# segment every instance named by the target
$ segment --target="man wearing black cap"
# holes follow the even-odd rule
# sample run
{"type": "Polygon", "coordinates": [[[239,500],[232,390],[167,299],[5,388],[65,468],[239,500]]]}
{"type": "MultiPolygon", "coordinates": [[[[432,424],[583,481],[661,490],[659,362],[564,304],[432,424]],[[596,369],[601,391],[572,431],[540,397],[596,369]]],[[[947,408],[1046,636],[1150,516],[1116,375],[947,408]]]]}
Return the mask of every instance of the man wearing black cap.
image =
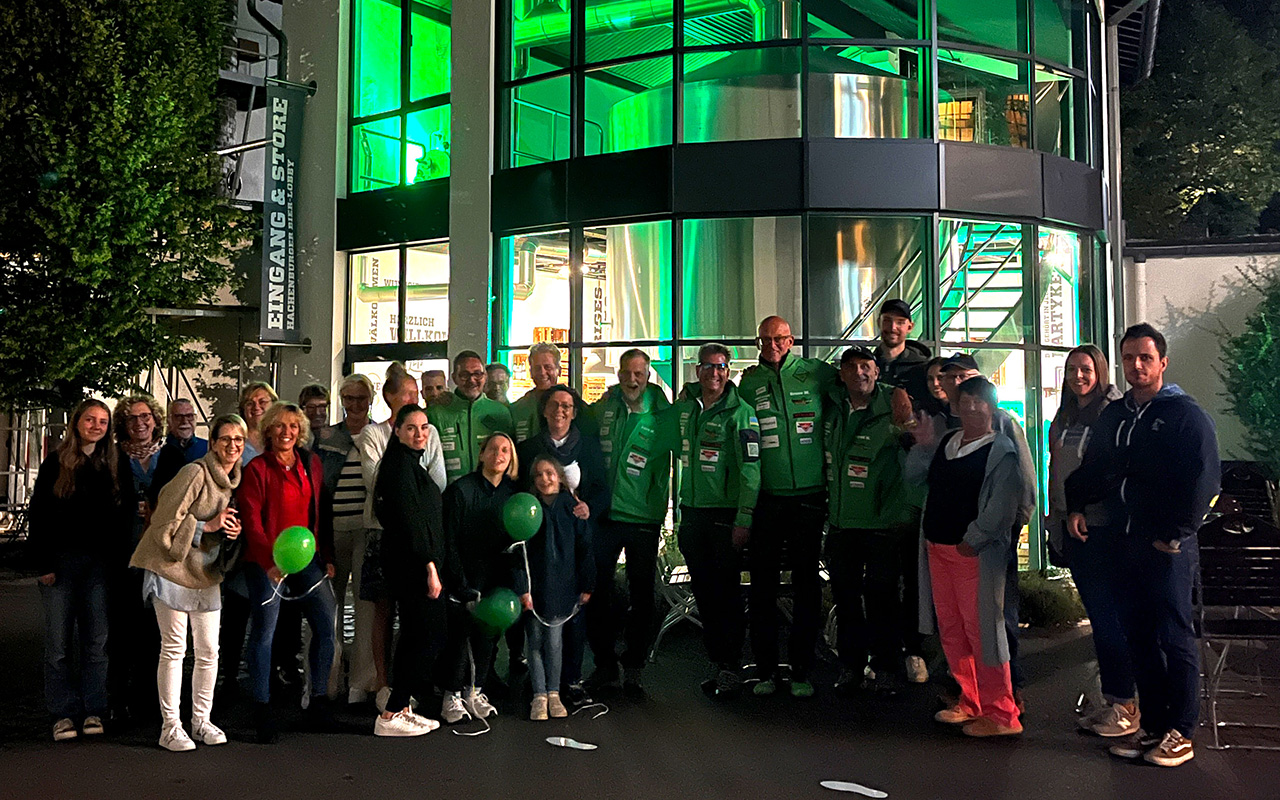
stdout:
{"type": "MultiPolygon", "coordinates": [[[[1006,578],[1005,619],[1010,655],[1010,670],[1015,698],[1021,710],[1023,704],[1021,691],[1025,681],[1018,659],[1018,644],[1020,597],[1018,590],[1018,571],[1017,544],[1021,530],[1031,519],[1036,510],[1036,471],[1023,429],[1005,410],[996,408],[992,421],[994,430],[1010,438],[1017,446],[1024,488],[1023,498],[1015,523],[1006,578]]],[[[949,410],[958,407],[959,386],[970,378],[980,376],[981,372],[974,356],[966,353],[956,353],[942,363],[940,383],[949,400],[949,409],[933,417],[920,419],[919,424],[933,424],[936,434],[935,442],[947,431],[961,427],[959,419],[949,410]]]]}
{"type": "Polygon", "coordinates": [[[836,688],[857,688],[862,682],[869,655],[877,689],[894,690],[902,683],[904,635],[916,627],[899,625],[903,617],[899,586],[905,568],[916,570],[917,536],[904,525],[913,511],[904,499],[901,465],[902,445],[894,422],[890,387],[876,382],[879,375],[875,354],[862,346],[849,347],[840,357],[840,385],[831,388],[823,432],[829,503],[829,522],[826,551],[837,615],[837,648],[841,669],[836,688]]]}
{"type": "Polygon", "coordinates": [[[925,390],[924,371],[923,366],[932,355],[928,348],[918,342],[908,338],[914,327],[910,305],[901,299],[889,299],[882,304],[879,311],[880,342],[875,349],[876,362],[880,372],[880,381],[891,386],[905,389],[914,401],[923,397],[925,390]]]}

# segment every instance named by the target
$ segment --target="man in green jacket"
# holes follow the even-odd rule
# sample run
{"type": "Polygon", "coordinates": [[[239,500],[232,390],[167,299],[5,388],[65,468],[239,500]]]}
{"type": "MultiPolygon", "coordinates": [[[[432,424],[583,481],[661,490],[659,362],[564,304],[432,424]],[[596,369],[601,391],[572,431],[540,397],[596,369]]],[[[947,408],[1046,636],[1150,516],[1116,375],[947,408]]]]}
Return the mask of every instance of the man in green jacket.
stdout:
{"type": "Polygon", "coordinates": [[[668,421],[671,405],[660,386],[650,383],[650,357],[641,349],[631,349],[621,355],[617,373],[619,383],[592,405],[589,416],[598,433],[607,468],[612,505],[596,529],[592,548],[597,564],[596,590],[586,610],[588,635],[597,668],[591,682],[601,689],[619,685],[619,658],[615,648],[617,633],[614,622],[627,610],[618,608],[612,590],[620,552],[626,551],[626,576],[630,608],[625,625],[626,648],[621,657],[623,691],[632,696],[643,696],[642,671],[654,634],[654,599],[656,562],[662,524],[667,514],[671,483],[671,445],[661,428],[668,421]]]}
{"type": "Polygon", "coordinates": [[[794,603],[788,651],[792,669],[790,691],[794,697],[811,697],[814,690],[808,676],[814,663],[816,640],[821,627],[821,585],[819,575],[823,522],[827,503],[823,474],[822,431],[826,396],[837,381],[837,370],[823,361],[791,354],[794,342],[788,322],[773,315],[760,322],[757,341],[761,362],[744,373],[739,391],[744,402],[754,407],[761,431],[761,490],[751,530],[748,558],[751,580],[749,599],[751,642],[759,679],[752,692],[761,696],[776,692],[779,660],[777,599],[781,569],[791,569],[794,603]],[[787,552],[787,564],[782,564],[782,552],[787,552]]]}
{"type": "Polygon", "coordinates": [[[510,412],[514,425],[514,434],[517,444],[533,437],[540,431],[542,424],[539,401],[546,390],[555,385],[561,383],[561,351],[556,345],[548,342],[539,342],[530,347],[527,363],[530,378],[535,386],[510,405],[510,412]]]}
{"type": "Polygon", "coordinates": [[[837,647],[841,669],[836,688],[849,689],[860,687],[869,656],[878,689],[893,691],[902,683],[904,638],[903,609],[898,584],[905,568],[916,569],[915,559],[905,565],[903,539],[917,547],[916,535],[903,525],[913,512],[903,496],[902,461],[905,455],[893,417],[891,386],[877,382],[881,375],[875,354],[862,346],[849,347],[840,357],[841,384],[830,393],[831,409],[824,426],[829,502],[829,528],[825,550],[837,613],[837,647]]]}
{"type": "Polygon", "coordinates": [[[444,457],[447,484],[477,469],[481,444],[492,433],[500,431],[511,435],[513,428],[511,415],[507,407],[484,396],[482,391],[486,375],[485,364],[477,352],[467,350],[456,355],[453,362],[453,379],[456,386],[455,390],[442,396],[428,408],[428,417],[439,433],[444,457]]]}
{"type": "Polygon", "coordinates": [[[717,672],[715,677],[701,684],[705,692],[716,698],[729,698],[741,691],[741,653],[745,630],[745,616],[741,588],[741,550],[748,538],[760,483],[760,431],[754,412],[728,378],[730,352],[721,344],[705,344],[698,350],[697,383],[687,384],[682,397],[673,408],[678,429],[681,464],[679,546],[688,567],[709,657],[717,672]]]}

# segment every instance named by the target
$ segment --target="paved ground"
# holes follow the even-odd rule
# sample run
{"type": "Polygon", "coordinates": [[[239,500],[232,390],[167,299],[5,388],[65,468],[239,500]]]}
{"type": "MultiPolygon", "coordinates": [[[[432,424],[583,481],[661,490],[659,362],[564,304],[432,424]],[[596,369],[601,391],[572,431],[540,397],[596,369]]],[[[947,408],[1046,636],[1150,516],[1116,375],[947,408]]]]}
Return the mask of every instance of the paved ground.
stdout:
{"type": "Polygon", "coordinates": [[[153,732],[94,742],[52,743],[41,711],[40,604],[32,582],[0,576],[0,673],[6,678],[6,698],[0,706],[0,798],[220,798],[383,800],[387,798],[555,798],[773,798],[838,797],[818,785],[824,779],[856,781],[886,791],[893,800],[1072,798],[1272,800],[1280,796],[1280,754],[1198,749],[1196,760],[1174,771],[1119,762],[1105,755],[1098,740],[1075,734],[1072,707],[1088,673],[1089,641],[1078,633],[1027,637],[1027,733],[1017,741],[975,742],[930,721],[934,690],[924,686],[897,700],[838,696],[828,690],[807,703],[780,697],[713,705],[695,687],[702,674],[699,645],[689,631],[673,631],[649,677],[651,699],[642,705],[616,701],[604,717],[533,723],[507,715],[497,719],[490,735],[466,739],[442,730],[414,740],[374,739],[371,715],[345,717],[353,733],[329,735],[286,733],[275,747],[234,742],[185,754],[169,754],[155,747],[153,732]],[[556,734],[600,745],[591,753],[556,748],[544,742],[556,734]]]}

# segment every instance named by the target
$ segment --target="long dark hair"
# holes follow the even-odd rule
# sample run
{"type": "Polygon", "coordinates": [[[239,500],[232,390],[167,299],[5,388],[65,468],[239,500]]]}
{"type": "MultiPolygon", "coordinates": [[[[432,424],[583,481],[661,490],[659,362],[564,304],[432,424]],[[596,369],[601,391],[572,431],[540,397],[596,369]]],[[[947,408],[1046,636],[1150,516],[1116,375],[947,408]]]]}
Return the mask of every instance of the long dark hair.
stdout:
{"type": "Polygon", "coordinates": [[[1096,401],[1108,394],[1111,388],[1111,377],[1108,359],[1096,345],[1086,343],[1073,349],[1067,354],[1067,361],[1079,354],[1088,356],[1092,361],[1097,382],[1087,396],[1091,399],[1082,410],[1079,397],[1066,386],[1066,374],[1064,370],[1061,405],[1053,421],[1054,425],[1074,425],[1083,418],[1090,423],[1097,418],[1103,405],[1096,401]]]}
{"type": "Polygon", "coordinates": [[[106,469],[111,477],[113,486],[118,490],[117,465],[118,461],[112,428],[112,413],[105,403],[96,399],[86,399],[79,404],[73,412],[67,429],[57,449],[60,471],[54,486],[54,495],[64,499],[74,494],[77,471],[87,463],[96,469],[106,469]],[[83,415],[91,408],[98,408],[107,413],[108,420],[106,433],[95,445],[92,453],[86,456],[83,451],[84,442],[81,438],[78,426],[83,415]]]}

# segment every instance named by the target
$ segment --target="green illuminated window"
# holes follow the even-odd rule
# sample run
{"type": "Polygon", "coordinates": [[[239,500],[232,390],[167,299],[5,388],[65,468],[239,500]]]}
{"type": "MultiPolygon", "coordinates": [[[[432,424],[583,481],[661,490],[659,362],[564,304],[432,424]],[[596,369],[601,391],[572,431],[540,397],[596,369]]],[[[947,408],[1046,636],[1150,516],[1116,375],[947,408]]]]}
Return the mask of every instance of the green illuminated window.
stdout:
{"type": "Polygon", "coordinates": [[[406,251],[406,277],[405,342],[438,341],[447,341],[449,329],[449,282],[450,266],[449,241],[444,241],[408,247],[406,251]]]}
{"type": "Polygon", "coordinates": [[[1030,147],[1030,95],[1027,62],[1011,62],[976,53],[950,50],[939,52],[938,99],[939,137],[948,140],[1019,147],[1030,147]]]}
{"type": "Polygon", "coordinates": [[[450,106],[446,105],[412,113],[407,116],[406,182],[410,184],[426,180],[447,177],[450,173],[450,125],[451,121],[450,106]]]}
{"type": "Polygon", "coordinates": [[[500,280],[498,284],[502,322],[500,332],[502,346],[523,348],[540,341],[567,342],[570,328],[570,293],[571,247],[567,230],[502,238],[499,249],[500,280]]]}
{"type": "Polygon", "coordinates": [[[922,104],[919,79],[919,53],[916,49],[837,45],[810,48],[808,70],[809,137],[864,138],[913,138],[925,135],[921,120],[932,116],[922,104]]]}
{"type": "Polygon", "coordinates": [[[754,338],[759,320],[771,314],[778,314],[791,321],[795,336],[801,336],[801,226],[799,217],[758,217],[751,218],[686,220],[683,224],[682,296],[687,299],[683,306],[683,335],[690,338],[754,338]]]}
{"type": "Polygon", "coordinates": [[[942,41],[982,45],[1017,52],[1029,52],[1027,0],[935,0],[938,23],[938,39],[942,41]]]}
{"type": "Polygon", "coordinates": [[[401,10],[399,4],[380,0],[354,0],[354,27],[355,45],[353,101],[353,115],[359,117],[371,115],[398,108],[401,104],[400,61],[401,28],[401,10]]]}
{"type": "Polygon", "coordinates": [[[671,297],[672,224],[667,221],[585,229],[583,264],[582,340],[588,342],[662,340],[670,338],[672,318],[671,297]]]}
{"type": "Polygon", "coordinates": [[[451,36],[449,14],[427,4],[413,3],[410,63],[410,102],[450,92],[451,83],[451,36]]]}
{"type": "Polygon", "coordinates": [[[509,155],[509,165],[515,167],[569,158],[571,138],[570,117],[570,78],[566,75],[518,86],[508,92],[511,129],[511,151],[509,155]]]}
{"type": "Polygon", "coordinates": [[[510,33],[511,52],[510,79],[530,77],[567,68],[570,64],[571,4],[569,0],[551,0],[539,3],[534,0],[512,0],[512,13],[510,33]]]}
{"type": "Polygon", "coordinates": [[[808,36],[812,38],[893,39],[928,39],[927,23],[921,24],[922,15],[917,3],[912,0],[905,2],[879,2],[864,0],[807,0],[805,5],[808,36]]]}
{"type": "Polygon", "coordinates": [[[913,305],[916,338],[925,332],[924,292],[928,247],[928,224],[924,218],[858,217],[814,217],[809,219],[808,292],[809,297],[807,334],[811,339],[872,340],[878,336],[878,309],[885,300],[899,298],[913,305]]]}
{"type": "Polygon", "coordinates": [[[939,265],[940,331],[944,342],[988,342],[1021,343],[1030,336],[1024,320],[1023,292],[1025,283],[1023,251],[1023,226],[1018,224],[945,219],[940,222],[939,234],[940,250],[939,265]]]}
{"type": "Polygon", "coordinates": [[[663,57],[626,63],[587,72],[585,79],[585,116],[583,132],[584,155],[591,155],[671,144],[674,130],[672,107],[672,57],[663,57]]]}
{"type": "Polygon", "coordinates": [[[712,0],[683,0],[684,27],[683,42],[685,46],[722,45],[737,43],[761,42],[800,37],[799,3],[767,0],[739,4],[712,0]]]}
{"type": "Polygon", "coordinates": [[[671,48],[673,44],[673,30],[672,26],[673,0],[586,0],[586,60],[591,63],[610,61],[671,48]]]}
{"type": "Polygon", "coordinates": [[[693,142],[787,138],[799,137],[801,131],[800,108],[800,52],[796,47],[771,47],[732,51],[702,52],[686,55],[683,91],[683,142],[693,142]]]}
{"type": "Polygon", "coordinates": [[[1083,32],[1085,13],[1080,0],[1034,0],[1035,18],[1036,58],[1069,66],[1078,66],[1076,59],[1076,37],[1083,32]]]}
{"type": "Polygon", "coordinates": [[[352,254],[349,258],[350,293],[347,343],[355,345],[394,343],[398,341],[398,297],[400,274],[399,249],[352,254]]]}
{"type": "Polygon", "coordinates": [[[1076,129],[1077,109],[1075,104],[1076,92],[1076,79],[1038,66],[1035,73],[1035,134],[1036,150],[1069,158],[1076,157],[1076,129]]]}
{"type": "Polygon", "coordinates": [[[391,117],[382,120],[358,125],[353,128],[351,141],[352,177],[351,189],[357,192],[400,185],[401,176],[401,121],[399,117],[391,117]]]}

